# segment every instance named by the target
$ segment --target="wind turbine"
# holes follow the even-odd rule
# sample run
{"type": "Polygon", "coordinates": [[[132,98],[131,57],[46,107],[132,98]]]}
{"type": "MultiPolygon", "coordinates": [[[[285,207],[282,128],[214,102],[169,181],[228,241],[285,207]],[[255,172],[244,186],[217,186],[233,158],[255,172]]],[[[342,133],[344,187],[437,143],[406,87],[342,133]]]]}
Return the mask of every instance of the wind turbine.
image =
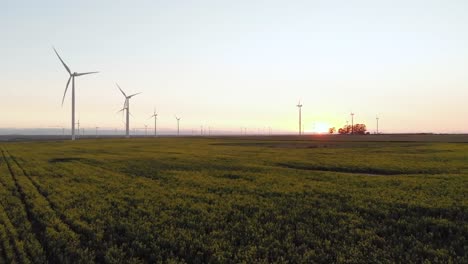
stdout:
{"type": "Polygon", "coordinates": [[[300,101],[299,102],[297,106],[299,109],[299,135],[303,134],[302,133],[302,123],[301,110],[303,105],[302,105],[300,101]]]}
{"type": "Polygon", "coordinates": [[[127,110],[126,111],[126,137],[128,138],[130,137],[129,124],[130,115],[129,104],[130,100],[132,97],[137,95],[141,93],[137,93],[127,96],[124,91],[120,88],[120,87],[116,82],[116,84],[118,88],[124,96],[125,98],[124,106],[123,107],[119,112],[127,110]]]}
{"type": "Polygon", "coordinates": [[[157,118],[158,114],[156,113],[156,109],[154,109],[154,113],[150,118],[150,119],[154,117],[154,123],[155,121],[154,126],[154,135],[156,138],[157,134],[157,118]]]}
{"type": "Polygon", "coordinates": [[[72,84],[72,130],[71,128],[72,134],[72,140],[75,140],[75,77],[91,74],[97,73],[99,72],[88,72],[80,73],[74,72],[72,73],[70,69],[65,63],[59,55],[55,48],[53,48],[56,54],[70,76],[67,82],[65,91],[63,96],[62,103],[62,107],[64,102],[64,100],[71,80],[72,84]]]}
{"type": "Polygon", "coordinates": [[[180,133],[180,125],[179,127],[180,120],[181,118],[176,116],[175,117],[177,121],[177,133],[178,137],[180,133]]]}
{"type": "Polygon", "coordinates": [[[377,130],[377,132],[375,133],[379,134],[379,118],[380,117],[376,116],[377,130]]]}
{"type": "Polygon", "coordinates": [[[77,123],[78,129],[78,138],[80,135],[80,121],[79,119],[77,123]]]}

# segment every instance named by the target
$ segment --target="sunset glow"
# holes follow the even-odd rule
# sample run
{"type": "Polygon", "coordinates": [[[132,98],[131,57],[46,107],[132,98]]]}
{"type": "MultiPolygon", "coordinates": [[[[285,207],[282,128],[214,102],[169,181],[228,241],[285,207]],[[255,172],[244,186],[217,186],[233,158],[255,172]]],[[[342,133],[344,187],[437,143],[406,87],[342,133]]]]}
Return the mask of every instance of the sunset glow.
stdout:
{"type": "Polygon", "coordinates": [[[306,134],[307,132],[312,133],[324,134],[328,133],[330,126],[328,123],[322,122],[315,122],[308,127],[311,127],[307,130],[306,128],[306,134]]]}
{"type": "Polygon", "coordinates": [[[468,116],[468,74],[468,27],[468,1],[454,1],[448,4],[444,1],[361,1],[353,4],[348,1],[167,1],[118,2],[104,1],[80,1],[72,5],[64,1],[32,1],[25,6],[19,1],[7,1],[0,11],[0,26],[2,32],[0,80],[4,95],[8,95],[1,106],[5,114],[0,121],[0,128],[38,128],[63,127],[70,130],[71,102],[69,94],[62,108],[61,101],[68,76],[51,47],[55,46],[67,64],[76,71],[97,70],[99,74],[80,79],[76,86],[76,115],[83,127],[90,129],[98,126],[108,130],[125,129],[120,115],[114,114],[121,109],[121,95],[115,86],[115,81],[128,91],[143,92],[132,104],[132,123],[141,130],[156,106],[161,130],[176,134],[174,115],[181,115],[181,132],[186,134],[203,126],[238,133],[241,126],[252,132],[267,127],[282,133],[298,133],[297,106],[299,98],[303,103],[303,117],[306,132],[325,133],[329,127],[326,122],[338,128],[344,125],[351,111],[356,113],[357,122],[366,124],[369,130],[375,130],[375,115],[381,116],[381,130],[387,132],[441,132],[454,133],[467,132],[466,122],[459,122],[459,116],[468,116]],[[316,120],[328,120],[322,123],[312,124],[316,120]]]}

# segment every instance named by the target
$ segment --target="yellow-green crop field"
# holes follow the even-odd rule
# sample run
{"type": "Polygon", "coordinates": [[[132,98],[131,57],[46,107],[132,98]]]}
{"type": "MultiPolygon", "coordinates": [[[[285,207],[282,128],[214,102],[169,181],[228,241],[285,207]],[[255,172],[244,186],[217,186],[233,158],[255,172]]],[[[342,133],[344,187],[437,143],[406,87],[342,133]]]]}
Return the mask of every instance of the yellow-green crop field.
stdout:
{"type": "Polygon", "coordinates": [[[182,138],[114,139],[10,143],[1,143],[0,179],[0,263],[296,263],[468,263],[468,143],[331,141],[284,140],[245,138],[182,138]]]}

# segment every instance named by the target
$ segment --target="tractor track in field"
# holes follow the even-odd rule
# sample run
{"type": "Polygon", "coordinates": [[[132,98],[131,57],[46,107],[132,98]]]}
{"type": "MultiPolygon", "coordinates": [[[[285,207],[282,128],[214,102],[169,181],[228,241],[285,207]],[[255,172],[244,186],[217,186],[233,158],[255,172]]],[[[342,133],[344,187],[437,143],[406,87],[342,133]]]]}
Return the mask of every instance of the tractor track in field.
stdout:
{"type": "MultiPolygon", "coordinates": [[[[9,259],[8,255],[7,254],[7,250],[5,246],[4,247],[4,243],[0,243],[1,254],[1,258],[2,256],[3,260],[8,261],[9,259]]],[[[10,237],[9,239],[8,237],[8,241],[11,241],[10,237]]],[[[6,234],[6,231],[5,232],[6,234]]]]}
{"type": "MultiPolygon", "coordinates": [[[[21,255],[18,248],[16,243],[15,242],[15,236],[13,233],[13,231],[8,228],[7,227],[8,224],[14,227],[9,217],[6,213],[6,211],[3,205],[1,203],[0,205],[1,209],[0,210],[3,210],[6,219],[3,220],[7,222],[4,225],[6,235],[8,236],[8,240],[15,254],[14,258],[17,262],[20,258],[19,256],[21,255]]],[[[1,246],[3,250],[3,254],[6,260],[9,258],[6,255],[6,250],[2,242],[1,246]]],[[[26,252],[30,260],[32,256],[27,252],[26,252]]]]}
{"type": "MultiPolygon", "coordinates": [[[[4,180],[0,180],[0,185],[1,185],[8,190],[8,189],[7,185],[2,181],[4,180]]],[[[2,159],[0,157],[0,166],[2,166],[2,163],[5,163],[3,162],[7,163],[2,159]]]]}
{"type": "Polygon", "coordinates": [[[80,233],[75,230],[74,231],[73,225],[70,220],[67,219],[64,214],[60,213],[57,206],[50,199],[47,194],[43,191],[41,187],[19,163],[15,157],[8,151],[7,151],[10,157],[19,169],[23,172],[24,176],[26,176],[35,188],[35,189],[47,202],[56,215],[59,216],[60,220],[66,224],[70,229],[71,230],[78,234],[80,233]]]}
{"type": "Polygon", "coordinates": [[[89,243],[91,241],[97,245],[98,241],[94,237],[94,233],[90,231],[84,230],[74,224],[72,220],[68,219],[65,214],[61,213],[58,206],[52,201],[50,199],[46,193],[43,190],[39,184],[34,180],[24,167],[20,165],[15,156],[11,154],[7,149],[6,151],[11,159],[15,164],[22,172],[25,177],[29,180],[34,187],[37,192],[41,195],[58,218],[73,232],[78,235],[80,241],[80,245],[85,248],[90,246],[89,243]]]}
{"type": "Polygon", "coordinates": [[[4,188],[8,190],[8,188],[6,184],[2,181],[0,181],[0,185],[4,187],[4,188]]]}
{"type": "MultiPolygon", "coordinates": [[[[5,152],[3,149],[1,150],[3,159],[4,160],[6,164],[11,177],[12,177],[14,183],[20,199],[26,213],[27,220],[28,220],[31,225],[32,233],[33,231],[34,236],[41,246],[46,256],[48,256],[47,251],[48,253],[48,249],[47,246],[42,243],[41,243],[43,236],[40,231],[41,230],[41,226],[39,221],[35,218],[28,205],[26,200],[26,196],[23,189],[22,188],[19,184],[16,176],[11,166],[10,161],[9,163],[5,154],[5,152]]],[[[50,262],[49,258],[47,262],[50,262]]]]}
{"type": "Polygon", "coordinates": [[[7,261],[9,259],[7,255],[6,250],[2,242],[0,245],[1,252],[1,256],[3,259],[3,260],[7,261]]]}

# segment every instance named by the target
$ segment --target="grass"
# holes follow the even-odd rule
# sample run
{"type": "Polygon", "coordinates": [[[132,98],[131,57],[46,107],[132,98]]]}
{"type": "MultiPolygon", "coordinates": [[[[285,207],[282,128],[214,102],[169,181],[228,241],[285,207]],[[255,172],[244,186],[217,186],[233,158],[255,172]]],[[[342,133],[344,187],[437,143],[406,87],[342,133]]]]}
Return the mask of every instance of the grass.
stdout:
{"type": "Polygon", "coordinates": [[[284,139],[184,138],[126,139],[113,139],[70,142],[30,142],[1,144],[2,158],[0,162],[0,262],[36,263],[55,262],[153,263],[157,262],[222,263],[286,263],[311,262],[322,263],[405,262],[468,263],[468,143],[419,142],[313,141],[284,139]]]}

